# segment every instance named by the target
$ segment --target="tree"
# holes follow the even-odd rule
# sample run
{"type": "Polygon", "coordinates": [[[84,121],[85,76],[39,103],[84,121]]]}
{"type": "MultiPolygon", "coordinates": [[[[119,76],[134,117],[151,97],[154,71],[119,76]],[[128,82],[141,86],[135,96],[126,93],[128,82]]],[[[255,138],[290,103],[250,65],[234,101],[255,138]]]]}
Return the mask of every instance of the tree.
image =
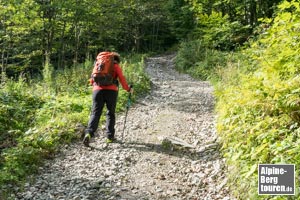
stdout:
{"type": "Polygon", "coordinates": [[[168,0],[157,0],[153,1],[143,0],[113,0],[109,1],[103,0],[67,0],[63,1],[57,0],[1,0],[0,5],[0,47],[1,71],[5,72],[10,76],[15,76],[21,72],[40,73],[44,70],[49,71],[48,67],[58,69],[66,67],[71,67],[75,64],[80,63],[95,56],[100,50],[113,50],[129,52],[140,52],[162,50],[167,48],[176,42],[189,38],[199,39],[203,38],[218,39],[220,35],[231,39],[227,41],[215,42],[215,44],[229,43],[233,41],[244,41],[248,33],[246,27],[253,28],[257,26],[259,18],[272,16],[273,10],[273,5],[277,4],[279,0],[266,1],[258,0],[168,0]],[[212,24],[205,24],[206,15],[212,24]],[[218,26],[221,30],[217,30],[218,26]]]}
{"type": "Polygon", "coordinates": [[[195,10],[193,10],[190,4],[189,4],[184,0],[170,0],[168,6],[170,22],[171,20],[171,26],[170,28],[172,32],[176,37],[179,41],[186,38],[194,29],[195,27],[195,19],[196,21],[195,14],[195,10]]]}
{"type": "Polygon", "coordinates": [[[231,49],[244,43],[253,32],[253,31],[259,24],[259,19],[272,16],[274,10],[274,6],[278,4],[280,0],[265,1],[259,0],[215,0],[211,1],[205,0],[186,0],[189,4],[190,8],[194,13],[196,27],[193,32],[194,37],[203,39],[209,44],[213,44],[212,46],[224,49],[231,49]]]}
{"type": "Polygon", "coordinates": [[[1,60],[2,66],[2,71],[6,71],[8,75],[12,75],[16,72],[27,71],[34,70],[34,59],[36,55],[40,54],[39,41],[35,34],[38,29],[40,24],[36,21],[37,12],[37,8],[33,1],[29,0],[20,2],[8,1],[2,2],[1,6],[6,9],[1,9],[1,26],[0,32],[3,33],[1,50],[2,52],[1,60]]]}

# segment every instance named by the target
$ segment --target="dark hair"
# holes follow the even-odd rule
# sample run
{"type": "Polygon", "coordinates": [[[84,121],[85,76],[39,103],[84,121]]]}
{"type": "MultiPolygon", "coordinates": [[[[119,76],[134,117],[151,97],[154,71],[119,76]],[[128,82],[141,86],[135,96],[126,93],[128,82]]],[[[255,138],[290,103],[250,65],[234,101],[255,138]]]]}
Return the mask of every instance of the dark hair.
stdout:
{"type": "Polygon", "coordinates": [[[114,55],[114,61],[117,61],[115,62],[120,63],[120,57],[118,55],[114,55]]]}

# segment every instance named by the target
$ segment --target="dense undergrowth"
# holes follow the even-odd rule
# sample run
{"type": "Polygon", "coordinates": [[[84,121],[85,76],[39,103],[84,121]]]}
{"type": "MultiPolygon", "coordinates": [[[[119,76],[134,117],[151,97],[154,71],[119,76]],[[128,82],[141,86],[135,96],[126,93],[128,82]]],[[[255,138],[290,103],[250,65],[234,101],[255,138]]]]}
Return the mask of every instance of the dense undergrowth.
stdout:
{"type": "Polygon", "coordinates": [[[298,2],[292,1],[283,3],[279,6],[276,18],[272,21],[265,21],[259,32],[261,36],[249,43],[250,46],[238,52],[229,53],[210,50],[201,46],[201,40],[183,44],[178,52],[177,67],[181,70],[187,71],[197,78],[213,80],[217,100],[216,111],[218,116],[217,128],[222,146],[222,151],[229,167],[228,174],[229,179],[228,183],[235,197],[239,199],[300,199],[299,190],[300,140],[300,71],[299,62],[300,40],[299,36],[300,26],[300,6],[298,2]],[[258,164],[296,164],[296,196],[258,196],[258,164]]]}
{"type": "MultiPolygon", "coordinates": [[[[47,81],[36,79],[29,81],[24,78],[20,77],[18,81],[7,79],[2,83],[0,93],[0,187],[2,192],[0,195],[5,195],[4,191],[10,188],[12,184],[20,183],[28,174],[36,172],[39,166],[45,158],[51,158],[53,154],[57,152],[60,146],[64,144],[69,143],[80,138],[79,134],[76,133],[76,126],[78,123],[86,125],[88,121],[91,105],[91,86],[89,86],[88,81],[91,71],[92,62],[86,62],[85,64],[69,69],[54,72],[47,81]]],[[[125,59],[121,64],[124,73],[129,83],[134,85],[135,91],[133,98],[146,92],[150,89],[149,79],[145,76],[144,69],[143,55],[134,55],[136,56],[125,59]]],[[[117,112],[124,110],[127,96],[126,92],[120,88],[117,108],[117,112]]]]}

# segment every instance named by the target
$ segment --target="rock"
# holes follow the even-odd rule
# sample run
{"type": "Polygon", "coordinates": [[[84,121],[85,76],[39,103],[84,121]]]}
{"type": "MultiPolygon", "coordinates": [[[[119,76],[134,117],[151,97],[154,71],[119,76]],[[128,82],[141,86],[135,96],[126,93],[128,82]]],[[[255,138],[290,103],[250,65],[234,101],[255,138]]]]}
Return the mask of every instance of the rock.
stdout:
{"type": "Polygon", "coordinates": [[[192,145],[181,139],[177,137],[172,137],[168,136],[170,137],[166,137],[162,139],[162,145],[169,146],[173,144],[176,145],[182,146],[188,148],[194,148],[196,147],[192,145]]]}

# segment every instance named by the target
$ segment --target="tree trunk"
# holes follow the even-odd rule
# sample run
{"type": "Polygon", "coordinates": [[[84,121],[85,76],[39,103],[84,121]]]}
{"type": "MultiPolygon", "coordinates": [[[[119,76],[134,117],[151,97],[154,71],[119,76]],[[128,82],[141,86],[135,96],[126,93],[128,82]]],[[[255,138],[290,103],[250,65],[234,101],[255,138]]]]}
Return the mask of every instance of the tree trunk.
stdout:
{"type": "Polygon", "coordinates": [[[250,4],[250,9],[249,7],[250,11],[249,9],[250,15],[250,23],[251,27],[254,27],[257,23],[257,5],[256,1],[252,0],[250,4]]]}
{"type": "MultiPolygon", "coordinates": [[[[5,50],[4,50],[4,47],[2,48],[2,53],[1,53],[1,70],[2,70],[2,72],[5,72],[5,65],[4,64],[6,64],[4,63],[4,57],[5,57],[5,50]]],[[[4,46],[4,45],[3,45],[4,46]]]]}
{"type": "Polygon", "coordinates": [[[43,43],[44,61],[45,62],[44,64],[45,66],[50,64],[51,63],[52,47],[53,46],[54,30],[53,19],[55,14],[55,10],[54,12],[52,6],[52,1],[50,0],[51,1],[43,2],[44,10],[42,17],[43,23],[43,31],[44,33],[42,41],[43,43]]]}
{"type": "Polygon", "coordinates": [[[50,53],[46,51],[45,54],[45,63],[43,73],[43,77],[45,82],[49,84],[51,84],[52,80],[52,71],[50,59],[50,53]]]}
{"type": "Polygon", "coordinates": [[[1,58],[2,62],[0,63],[2,64],[1,71],[1,79],[0,83],[4,83],[5,81],[6,71],[4,63],[4,53],[5,55],[4,49],[2,49],[2,53],[1,58]]]}
{"type": "Polygon", "coordinates": [[[79,49],[80,37],[80,31],[81,33],[80,27],[78,27],[77,23],[75,26],[75,37],[76,41],[75,45],[74,60],[73,59],[74,66],[76,66],[78,62],[79,49]]]}
{"type": "MultiPolygon", "coordinates": [[[[1,82],[4,82],[6,72],[5,63],[5,47],[6,47],[5,43],[6,39],[3,39],[2,47],[1,52],[1,82]]],[[[4,34],[5,36],[6,34],[6,28],[5,24],[3,28],[4,34]]],[[[6,19],[5,17],[4,22],[6,19]]]]}
{"type": "Polygon", "coordinates": [[[65,34],[66,25],[66,21],[64,21],[63,24],[63,28],[61,32],[60,41],[60,47],[59,49],[61,50],[58,56],[58,68],[62,68],[64,67],[63,62],[65,54],[65,44],[64,40],[65,34]]]}

